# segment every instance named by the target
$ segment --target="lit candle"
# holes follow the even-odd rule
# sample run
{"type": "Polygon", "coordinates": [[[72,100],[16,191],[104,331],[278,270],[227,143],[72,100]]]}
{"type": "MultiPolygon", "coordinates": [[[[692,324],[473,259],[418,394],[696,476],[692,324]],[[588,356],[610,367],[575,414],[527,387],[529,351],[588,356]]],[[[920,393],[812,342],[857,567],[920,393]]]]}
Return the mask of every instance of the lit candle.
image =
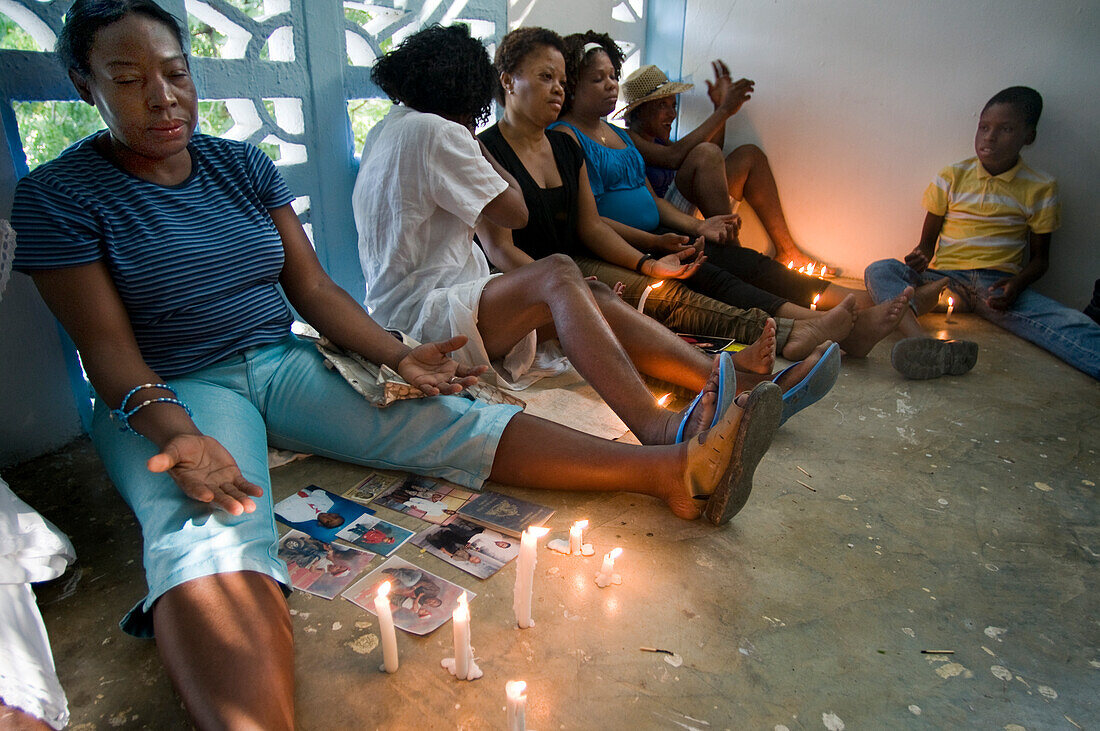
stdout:
{"type": "Polygon", "coordinates": [[[671,398],[671,393],[667,393],[659,397],[656,401],[657,405],[663,408],[667,405],[671,398]]]}
{"type": "Polygon", "coordinates": [[[644,312],[644,305],[651,291],[661,287],[665,280],[659,280],[645,288],[641,297],[637,308],[639,312],[644,312]]]}
{"type": "Polygon", "coordinates": [[[815,271],[816,266],[814,263],[810,263],[809,265],[808,263],[808,275],[813,276],[815,271]]]}
{"type": "Polygon", "coordinates": [[[621,579],[620,575],[614,573],[614,566],[615,560],[622,552],[622,547],[617,547],[605,555],[600,572],[596,577],[596,584],[602,588],[606,587],[613,583],[616,584],[621,584],[621,579]]]}
{"type": "Polygon", "coordinates": [[[526,682],[522,681],[508,681],[506,685],[507,705],[507,725],[508,731],[525,731],[526,682]]]}
{"type": "Polygon", "coordinates": [[[570,529],[570,552],[575,555],[579,555],[583,544],[583,531],[588,525],[588,520],[583,520],[574,522],[570,529]]]}
{"type": "Polygon", "coordinates": [[[527,628],[535,626],[531,615],[532,606],[533,581],[536,558],[537,541],[549,532],[549,528],[531,526],[521,534],[521,546],[519,556],[517,560],[517,570],[513,606],[517,623],[520,628],[527,628]]]}
{"type": "Polygon", "coordinates": [[[816,311],[817,309],[817,304],[821,295],[819,292],[813,299],[810,306],[810,309],[816,311]]]}
{"type": "Polygon", "coordinates": [[[788,269],[792,269],[794,268],[794,264],[793,260],[789,260],[787,267],[788,269]]]}
{"type": "Polygon", "coordinates": [[[819,275],[819,277],[823,279],[826,278],[827,273],[827,269],[825,265],[822,265],[821,271],[819,275]]]}
{"type": "Polygon", "coordinates": [[[378,617],[383,648],[383,657],[384,661],[381,669],[388,673],[394,673],[399,667],[395,630],[389,597],[391,586],[390,582],[386,581],[379,586],[374,600],[375,608],[378,617]]]}
{"type": "Polygon", "coordinates": [[[950,322],[953,311],[953,297],[948,297],[948,304],[946,316],[945,321],[950,322]]]}

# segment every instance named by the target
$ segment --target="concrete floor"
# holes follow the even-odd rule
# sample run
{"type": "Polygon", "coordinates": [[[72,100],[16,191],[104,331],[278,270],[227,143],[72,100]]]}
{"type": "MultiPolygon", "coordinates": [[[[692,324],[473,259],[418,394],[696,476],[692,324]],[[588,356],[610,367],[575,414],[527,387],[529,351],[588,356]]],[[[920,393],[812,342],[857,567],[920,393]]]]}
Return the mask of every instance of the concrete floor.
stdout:
{"type": "MultiPolygon", "coordinates": [[[[949,331],[981,342],[979,365],[966,377],[907,383],[888,366],[888,342],[865,360],[847,360],[835,391],[782,429],[758,473],[756,488],[745,510],[726,528],[678,520],[646,496],[513,491],[558,510],[550,525],[562,532],[574,519],[589,518],[597,556],[579,560],[540,550],[532,630],[515,629],[511,606],[514,564],[482,582],[407,544],[396,553],[479,593],[471,604],[474,643],[485,678],[456,683],[438,663],[451,652],[450,624],[424,638],[400,634],[401,668],[393,677],[380,673],[375,618],[344,600],[327,601],[296,592],[291,598],[297,646],[298,720],[300,728],[502,728],[505,681],[524,678],[529,685],[528,725],[534,729],[906,728],[1067,729],[1100,727],[1100,628],[1098,618],[1100,384],[978,318],[957,315],[949,331]],[[618,544],[623,585],[601,590],[592,583],[599,556],[618,544]],[[641,646],[669,649],[683,660],[643,651],[641,646]],[[954,650],[952,655],[927,655],[922,650],[954,650]]],[[[38,591],[76,728],[188,728],[151,643],[123,636],[115,622],[143,592],[138,529],[85,441],[4,472],[14,489],[72,537],[80,560],[65,576],[38,591]]],[[[361,479],[362,469],[313,457],[273,472],[277,499],[310,482],[341,493],[361,479]]],[[[420,521],[379,509],[382,516],[414,529],[420,521]]]]}

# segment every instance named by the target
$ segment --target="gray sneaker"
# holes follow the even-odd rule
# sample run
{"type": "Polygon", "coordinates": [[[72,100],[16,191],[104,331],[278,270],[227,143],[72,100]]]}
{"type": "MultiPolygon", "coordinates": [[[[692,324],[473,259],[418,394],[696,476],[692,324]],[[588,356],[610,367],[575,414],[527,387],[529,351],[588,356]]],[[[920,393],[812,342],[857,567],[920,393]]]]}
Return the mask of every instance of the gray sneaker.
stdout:
{"type": "Polygon", "coordinates": [[[963,340],[941,340],[925,337],[913,337],[900,340],[892,349],[891,362],[894,368],[909,379],[927,379],[936,378],[946,375],[962,375],[971,370],[977,362],[978,346],[975,342],[963,340]]]}

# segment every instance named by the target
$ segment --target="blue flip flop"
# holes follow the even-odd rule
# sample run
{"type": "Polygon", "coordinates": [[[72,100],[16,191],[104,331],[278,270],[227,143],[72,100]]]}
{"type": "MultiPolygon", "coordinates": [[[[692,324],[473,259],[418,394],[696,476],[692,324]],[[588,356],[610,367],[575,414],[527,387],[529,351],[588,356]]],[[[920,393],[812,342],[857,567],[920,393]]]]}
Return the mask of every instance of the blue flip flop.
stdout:
{"type": "MultiPolygon", "coordinates": [[[[719,379],[717,400],[715,412],[710,427],[712,428],[717,424],[736,396],[736,372],[731,353],[723,351],[719,357],[719,379]]],[[[686,426],[695,408],[701,400],[703,394],[702,390],[693,400],[686,411],[677,431],[675,443],[682,443],[686,426]]]]}
{"type": "MultiPolygon", "coordinates": [[[[839,375],[841,361],[839,344],[833,343],[825,352],[807,375],[797,384],[782,394],[783,407],[780,425],[784,423],[793,415],[823,398],[834,385],[839,375]]],[[[785,369],[771,379],[774,383],[798,363],[785,369]]]]}

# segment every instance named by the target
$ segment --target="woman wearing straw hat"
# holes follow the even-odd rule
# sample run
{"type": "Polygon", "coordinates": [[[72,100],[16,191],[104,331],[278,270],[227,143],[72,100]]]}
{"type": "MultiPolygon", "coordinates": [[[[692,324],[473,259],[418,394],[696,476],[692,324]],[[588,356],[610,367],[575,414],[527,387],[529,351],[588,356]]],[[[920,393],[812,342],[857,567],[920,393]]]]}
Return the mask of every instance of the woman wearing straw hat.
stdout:
{"type": "Polygon", "coordinates": [[[743,199],[747,199],[776,247],[775,258],[784,263],[793,262],[797,269],[814,262],[798,248],[788,228],[768,159],[759,147],[749,144],[737,147],[728,155],[723,154],[725,123],[751,96],[755,83],[747,78],[732,82],[727,65],[718,59],[711,64],[716,78],[705,83],[714,111],[696,128],[676,141],[671,141],[672,126],[677,117],[677,95],[694,87],[690,83],[670,82],[662,71],[654,65],[642,66],[622,82],[622,94],[626,105],[614,117],[624,119],[632,138],[646,162],[646,172],[656,194],[690,215],[699,210],[706,216],[732,212],[743,199]]]}

